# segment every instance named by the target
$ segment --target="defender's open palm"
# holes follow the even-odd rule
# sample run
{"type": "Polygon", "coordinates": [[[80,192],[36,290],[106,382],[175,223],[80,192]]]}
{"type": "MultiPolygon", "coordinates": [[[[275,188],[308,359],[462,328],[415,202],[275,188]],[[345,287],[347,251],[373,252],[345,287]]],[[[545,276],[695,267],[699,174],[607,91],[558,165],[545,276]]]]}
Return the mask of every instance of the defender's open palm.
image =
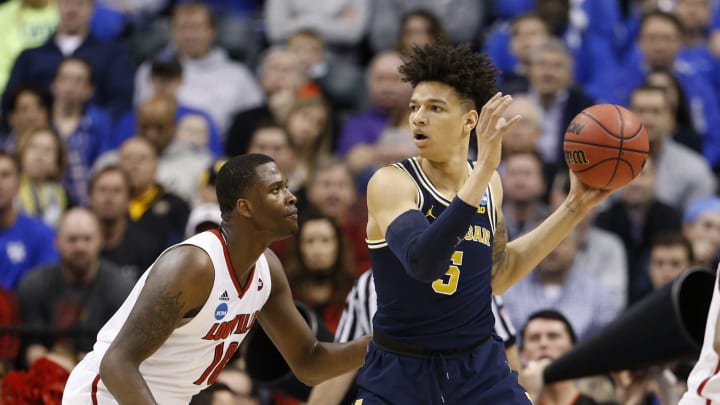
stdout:
{"type": "Polygon", "coordinates": [[[482,107],[476,128],[477,146],[478,153],[477,160],[477,164],[494,170],[499,165],[501,154],[502,139],[509,129],[515,125],[521,118],[518,114],[509,120],[503,119],[503,114],[512,101],[512,97],[498,92],[482,107]]]}

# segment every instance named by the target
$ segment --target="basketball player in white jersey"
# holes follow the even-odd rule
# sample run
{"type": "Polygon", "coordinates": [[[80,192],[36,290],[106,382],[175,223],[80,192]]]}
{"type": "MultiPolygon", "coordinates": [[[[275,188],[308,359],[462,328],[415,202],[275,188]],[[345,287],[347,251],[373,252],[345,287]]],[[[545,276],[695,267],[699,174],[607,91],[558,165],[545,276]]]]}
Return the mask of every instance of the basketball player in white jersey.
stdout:
{"type": "Polygon", "coordinates": [[[692,370],[687,381],[688,390],[677,405],[720,405],[720,287],[720,277],[716,276],[715,287],[708,315],[702,349],[698,361],[692,370]]]}
{"type": "Polygon", "coordinates": [[[99,332],[94,349],[73,370],[65,388],[63,405],[118,404],[188,404],[192,396],[212,384],[257,319],[277,347],[297,377],[306,384],[311,385],[361,366],[367,350],[367,337],[347,343],[319,343],[294,305],[288,283],[280,261],[267,247],[272,242],[289,236],[298,230],[296,200],[287,188],[287,180],[270,157],[258,154],[249,154],[230,159],[217,174],[217,195],[222,214],[221,230],[204,232],[166,250],[143,275],[119,310],[99,332]]]}

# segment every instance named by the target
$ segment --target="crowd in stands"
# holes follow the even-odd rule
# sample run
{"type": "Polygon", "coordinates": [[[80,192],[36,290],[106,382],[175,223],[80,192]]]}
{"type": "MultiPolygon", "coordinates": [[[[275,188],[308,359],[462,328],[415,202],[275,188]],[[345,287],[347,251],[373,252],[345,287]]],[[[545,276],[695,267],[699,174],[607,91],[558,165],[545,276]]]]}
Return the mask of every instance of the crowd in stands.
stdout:
{"type": "MultiPolygon", "coordinates": [[[[560,336],[558,354],[606,326],[623,311],[694,265],[714,270],[720,258],[720,200],[717,175],[720,171],[720,0],[0,0],[0,377],[29,371],[38,360],[51,358],[68,368],[92,348],[96,332],[121,304],[137,279],[168,246],[220,224],[214,177],[226,158],[248,152],[264,153],[276,159],[298,201],[301,228],[297,236],[271,246],[284,263],[294,295],[334,332],[354,280],[371,267],[365,238],[367,181],[377,168],[417,154],[408,125],[410,87],[397,70],[414,47],[433,42],[468,43],[479,52],[487,52],[499,70],[497,88],[514,96],[507,117],[521,114],[523,120],[505,136],[500,168],[509,236],[515,239],[540,223],[569,192],[569,180],[562,150],[563,133],[575,114],[594,104],[615,102],[638,114],[648,132],[651,154],[641,174],[585,220],[528,276],[503,295],[506,310],[518,331],[523,366],[537,360],[542,335],[560,336]]],[[[543,404],[575,397],[589,403],[669,404],[683,389],[687,369],[668,366],[659,376],[672,375],[676,384],[659,384],[656,379],[628,372],[605,379],[617,395],[605,395],[578,382],[548,386],[543,404]]],[[[193,404],[291,404],[297,401],[252,383],[239,354],[210,390],[197,397],[193,404]]],[[[5,378],[5,393],[12,391],[17,378],[5,378]]]]}

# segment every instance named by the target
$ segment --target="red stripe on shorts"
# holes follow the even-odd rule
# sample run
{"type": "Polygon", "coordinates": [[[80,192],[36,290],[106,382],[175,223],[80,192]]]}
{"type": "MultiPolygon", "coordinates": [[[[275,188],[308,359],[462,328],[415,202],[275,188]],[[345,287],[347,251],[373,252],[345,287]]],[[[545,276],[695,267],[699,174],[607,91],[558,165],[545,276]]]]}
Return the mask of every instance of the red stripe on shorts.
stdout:
{"type": "MultiPolygon", "coordinates": [[[[714,373],[709,376],[702,381],[699,385],[697,389],[697,394],[702,397],[702,390],[703,390],[705,386],[712,377],[716,375],[720,372],[720,361],[719,359],[714,372],[714,373]]],[[[708,400],[706,404],[710,405],[710,400],[708,400]]]]}

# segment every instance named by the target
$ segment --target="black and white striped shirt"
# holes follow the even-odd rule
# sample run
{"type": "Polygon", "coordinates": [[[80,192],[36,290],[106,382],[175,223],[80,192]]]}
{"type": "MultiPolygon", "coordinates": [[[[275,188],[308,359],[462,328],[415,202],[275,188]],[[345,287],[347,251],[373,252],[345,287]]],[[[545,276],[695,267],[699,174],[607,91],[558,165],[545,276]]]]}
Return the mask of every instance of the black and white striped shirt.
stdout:
{"type": "MultiPolygon", "coordinates": [[[[367,270],[357,280],[346,298],[346,304],[335,335],[335,342],[347,342],[365,335],[372,335],[372,320],[377,308],[377,301],[372,270],[367,270]]],[[[501,296],[493,296],[491,305],[493,314],[495,319],[494,332],[503,340],[506,347],[513,345],[516,341],[516,331],[504,306],[501,296]]]]}

